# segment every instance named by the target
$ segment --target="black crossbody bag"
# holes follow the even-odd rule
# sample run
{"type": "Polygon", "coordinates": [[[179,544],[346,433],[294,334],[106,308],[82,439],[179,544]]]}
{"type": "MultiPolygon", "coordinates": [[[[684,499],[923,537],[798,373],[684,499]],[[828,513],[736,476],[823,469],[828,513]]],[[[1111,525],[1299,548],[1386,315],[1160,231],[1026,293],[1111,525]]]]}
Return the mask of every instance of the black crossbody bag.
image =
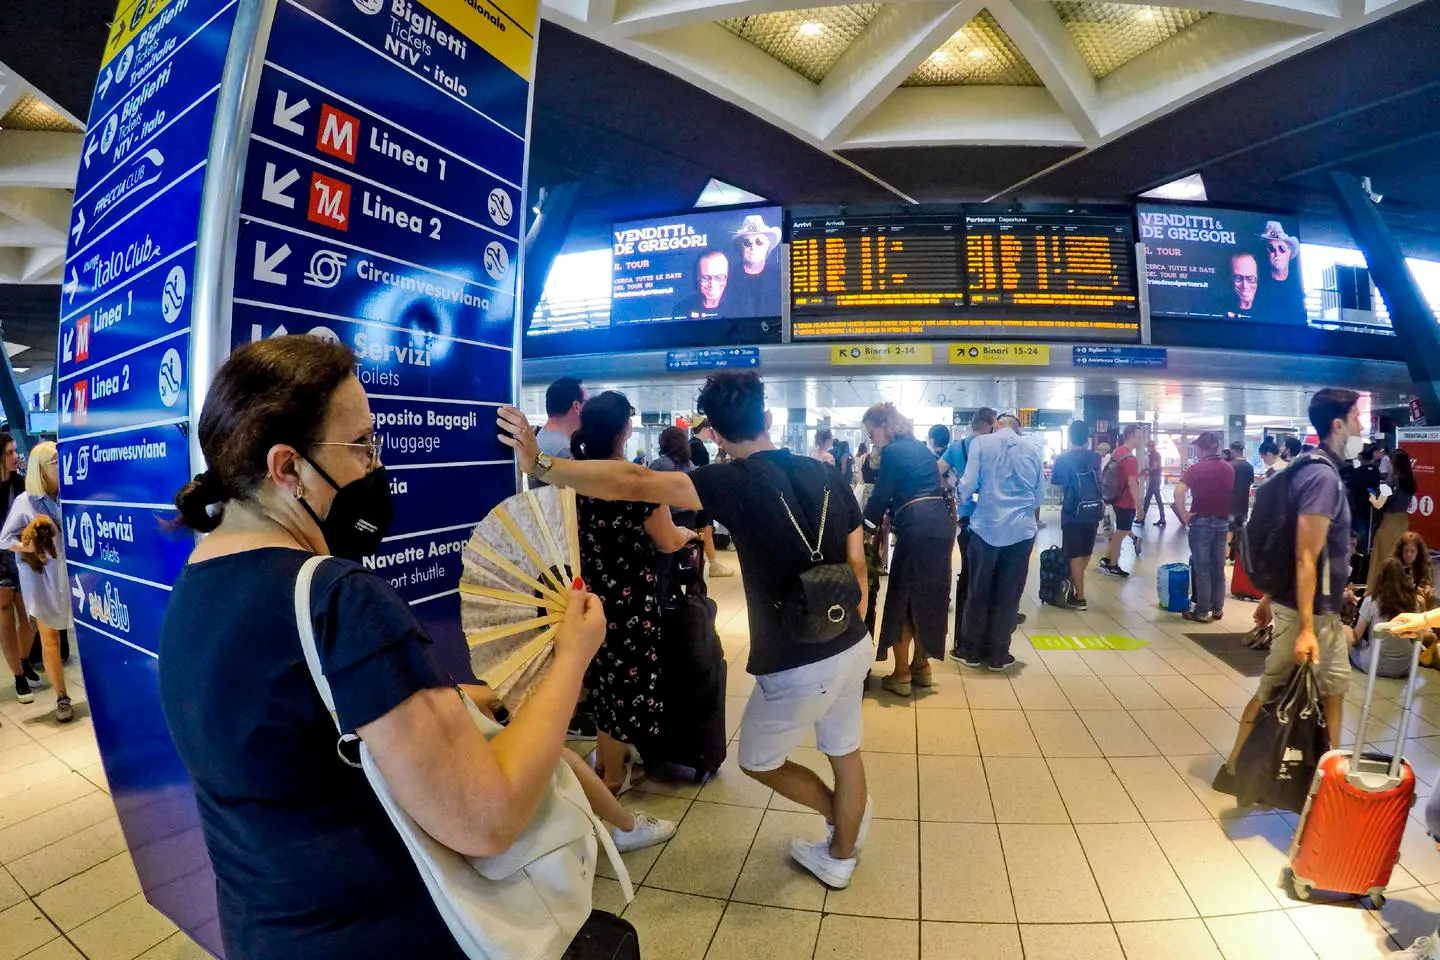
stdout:
{"type": "Polygon", "coordinates": [[[817,535],[812,546],[783,493],[779,493],[782,505],[796,533],[810,555],[812,566],[800,573],[794,585],[779,605],[782,629],[786,637],[803,644],[824,644],[835,640],[847,630],[857,613],[860,600],[860,587],[854,571],[847,563],[825,563],[823,555],[823,540],[831,492],[827,485],[823,498],[817,535]]]}

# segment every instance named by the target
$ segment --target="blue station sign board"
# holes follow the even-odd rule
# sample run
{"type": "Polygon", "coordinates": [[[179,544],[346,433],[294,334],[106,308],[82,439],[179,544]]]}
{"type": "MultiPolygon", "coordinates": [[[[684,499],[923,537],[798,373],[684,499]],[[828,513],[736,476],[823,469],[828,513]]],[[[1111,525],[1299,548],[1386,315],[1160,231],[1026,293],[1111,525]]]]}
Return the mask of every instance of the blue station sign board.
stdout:
{"type": "Polygon", "coordinates": [[[174,884],[173,861],[206,862],[193,796],[158,707],[158,644],[166,603],[195,542],[176,522],[173,497],[194,471],[189,443],[203,397],[191,396],[193,324],[218,334],[221,315],[195,316],[197,270],[232,254],[202,246],[201,209],[234,225],[233,286],[219,293],[232,345],[289,333],[340,340],[355,352],[356,373],[369,394],[396,502],[396,522],[381,550],[363,562],[413,603],[454,673],[469,669],[458,613],[459,554],[472,526],[514,488],[513,456],[496,440],[494,409],[514,398],[514,346],[523,232],[526,140],[537,6],[532,0],[503,0],[481,9],[468,0],[284,0],[262,5],[259,31],[236,30],[238,0],[121,0],[103,52],[85,134],[70,224],[59,320],[58,423],[66,584],[102,755],[138,871],[150,901],[220,957],[213,883],[190,867],[186,884],[174,884]],[[249,131],[239,179],[207,195],[212,135],[249,131]],[[263,37],[258,83],[236,101],[221,79],[227,58],[248,57],[263,37]]]}

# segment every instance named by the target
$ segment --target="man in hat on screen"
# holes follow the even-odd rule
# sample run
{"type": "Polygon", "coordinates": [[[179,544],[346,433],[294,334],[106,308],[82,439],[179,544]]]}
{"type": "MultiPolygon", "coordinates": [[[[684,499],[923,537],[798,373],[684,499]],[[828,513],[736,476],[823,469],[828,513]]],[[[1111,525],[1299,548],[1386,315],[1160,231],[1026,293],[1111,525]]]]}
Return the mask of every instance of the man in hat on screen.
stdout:
{"type": "Polygon", "coordinates": [[[1262,243],[1266,268],[1262,275],[1260,285],[1255,297],[1254,314],[1257,319],[1277,323],[1305,323],[1304,298],[1298,261],[1299,251],[1298,237],[1287,234],[1280,221],[1271,220],[1266,222],[1263,231],[1256,236],[1262,243]]]}
{"type": "Polygon", "coordinates": [[[732,234],[739,251],[742,270],[730,278],[736,300],[729,315],[739,317],[780,317],[780,270],[772,264],[780,245],[781,231],[779,226],[766,225],[762,214],[751,214],[744,217],[740,227],[732,234]]]}

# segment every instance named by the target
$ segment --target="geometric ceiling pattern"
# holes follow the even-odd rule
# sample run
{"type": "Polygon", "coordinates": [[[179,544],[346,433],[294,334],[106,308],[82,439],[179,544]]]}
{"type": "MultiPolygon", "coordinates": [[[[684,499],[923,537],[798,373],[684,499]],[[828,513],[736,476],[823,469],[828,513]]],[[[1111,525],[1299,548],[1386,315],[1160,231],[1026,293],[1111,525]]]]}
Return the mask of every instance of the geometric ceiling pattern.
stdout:
{"type": "Polygon", "coordinates": [[[56,283],[60,278],[76,173],[79,166],[83,125],[0,62],[0,283],[56,283]]]}
{"type": "Polygon", "coordinates": [[[1041,79],[988,10],[982,10],[960,30],[951,35],[903,82],[901,86],[930,86],[981,85],[1043,87],[1041,79]]]}
{"type": "MultiPolygon", "coordinates": [[[[867,148],[1010,145],[1088,149],[1103,145],[1236,80],[1413,4],[1419,0],[1181,0],[1182,5],[1076,0],[895,0],[879,3],[818,3],[808,0],[542,0],[541,15],[694,84],[863,169],[867,148]]],[[[1285,94],[1279,91],[1275,108],[1284,110],[1285,94]]],[[[910,197],[885,183],[901,200],[910,197]]]]}

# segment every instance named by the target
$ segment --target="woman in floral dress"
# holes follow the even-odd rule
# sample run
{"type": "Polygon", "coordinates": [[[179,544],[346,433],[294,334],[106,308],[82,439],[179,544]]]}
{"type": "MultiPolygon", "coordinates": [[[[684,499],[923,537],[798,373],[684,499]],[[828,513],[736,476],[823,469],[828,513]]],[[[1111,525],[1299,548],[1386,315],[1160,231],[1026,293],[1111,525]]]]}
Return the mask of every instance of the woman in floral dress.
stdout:
{"type": "MultiPolygon", "coordinates": [[[[629,767],[630,746],[658,737],[664,708],[659,697],[659,677],[662,666],[659,587],[654,559],[656,552],[673,553],[695,537],[694,531],[674,525],[669,508],[639,501],[607,501],[577,497],[582,574],[588,587],[603,600],[608,621],[607,636],[586,674],[586,685],[598,728],[597,770],[613,793],[623,793],[638,778],[629,767]]],[[[625,459],[625,443],[631,434],[633,409],[624,394],[608,390],[589,399],[581,410],[581,425],[570,438],[574,459],[625,459]]]]}

